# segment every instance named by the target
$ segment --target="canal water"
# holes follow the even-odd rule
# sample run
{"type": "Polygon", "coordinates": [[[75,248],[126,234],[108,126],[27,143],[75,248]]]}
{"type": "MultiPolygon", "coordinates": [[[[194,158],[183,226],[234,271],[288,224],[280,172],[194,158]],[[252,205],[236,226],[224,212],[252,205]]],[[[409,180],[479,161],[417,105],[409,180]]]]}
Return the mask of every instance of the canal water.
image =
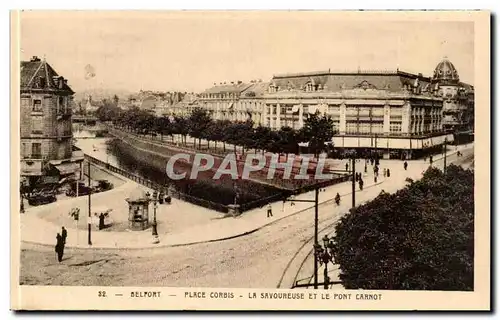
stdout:
{"type": "MultiPolygon", "coordinates": [[[[277,188],[251,181],[242,181],[237,183],[237,195],[234,189],[234,185],[225,184],[211,179],[201,180],[181,180],[173,181],[168,178],[165,171],[159,169],[148,164],[148,159],[136,156],[137,151],[117,139],[111,138],[82,138],[76,140],[75,145],[79,148],[86,154],[116,167],[123,169],[161,185],[172,186],[178,191],[197,198],[220,204],[227,205],[237,203],[243,205],[251,203],[260,202],[260,200],[278,196],[282,191],[277,188]]],[[[153,159],[149,159],[151,164],[153,159]]]]}

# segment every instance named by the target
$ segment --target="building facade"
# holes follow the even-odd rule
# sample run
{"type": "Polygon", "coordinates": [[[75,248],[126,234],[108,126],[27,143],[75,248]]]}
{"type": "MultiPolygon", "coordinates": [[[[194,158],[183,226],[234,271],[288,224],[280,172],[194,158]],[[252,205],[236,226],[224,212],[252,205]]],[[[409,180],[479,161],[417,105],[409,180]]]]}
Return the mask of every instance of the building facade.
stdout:
{"type": "Polygon", "coordinates": [[[332,140],[334,147],[345,149],[374,150],[386,158],[402,156],[408,158],[418,156],[428,149],[435,148],[443,144],[447,138],[450,143],[454,138],[443,130],[443,101],[438,92],[438,88],[432,85],[430,78],[400,71],[381,71],[333,72],[329,70],[321,72],[281,75],[274,76],[269,86],[268,92],[264,97],[266,104],[266,125],[274,129],[279,129],[284,126],[300,129],[308,115],[318,112],[330,116],[333,120],[337,133],[332,140]]]}
{"type": "Polygon", "coordinates": [[[255,125],[263,124],[265,110],[264,105],[265,105],[263,97],[267,89],[268,84],[261,81],[251,81],[249,84],[239,81],[228,84],[224,83],[217,84],[201,93],[198,99],[197,106],[205,109],[209,111],[215,120],[244,121],[251,119],[255,125]]]}
{"type": "Polygon", "coordinates": [[[438,94],[443,100],[443,129],[454,132],[455,140],[462,142],[466,142],[473,139],[474,125],[474,86],[461,82],[459,76],[458,72],[452,63],[446,57],[435,68],[432,79],[432,84],[438,87],[438,94]]]}
{"type": "Polygon", "coordinates": [[[48,183],[54,183],[65,177],[73,177],[81,172],[81,165],[83,161],[83,152],[73,148],[72,117],[71,105],[74,93],[67,83],[66,79],[58,74],[45,60],[34,57],[29,61],[21,61],[20,109],[21,175],[29,185],[48,183]]]}
{"type": "Polygon", "coordinates": [[[374,151],[386,158],[392,157],[415,158],[440,149],[445,142],[456,142],[462,132],[470,137],[473,133],[474,117],[474,87],[459,81],[458,73],[449,60],[445,59],[436,66],[433,77],[399,71],[372,71],[338,72],[326,71],[292,74],[275,75],[268,84],[261,81],[222,83],[216,84],[199,95],[198,101],[189,108],[185,107],[180,110],[174,110],[173,114],[188,114],[193,107],[202,107],[209,111],[215,120],[244,121],[250,119],[257,125],[264,125],[276,130],[286,126],[295,129],[300,129],[309,115],[318,112],[332,117],[337,134],[331,140],[336,149],[354,149],[370,152],[374,151]]]}

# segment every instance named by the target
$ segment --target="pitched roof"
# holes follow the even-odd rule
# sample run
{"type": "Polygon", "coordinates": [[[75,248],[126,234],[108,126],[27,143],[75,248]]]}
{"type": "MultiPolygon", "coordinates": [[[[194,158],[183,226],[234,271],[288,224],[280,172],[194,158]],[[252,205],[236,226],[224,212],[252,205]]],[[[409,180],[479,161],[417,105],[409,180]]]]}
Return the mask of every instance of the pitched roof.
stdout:
{"type": "Polygon", "coordinates": [[[228,84],[216,85],[204,91],[203,93],[213,94],[222,93],[240,93],[244,91],[246,89],[251,86],[251,84],[239,82],[240,83],[228,84]]]}
{"type": "Polygon", "coordinates": [[[394,92],[402,91],[407,85],[414,86],[416,78],[422,87],[430,83],[430,78],[396,70],[398,71],[369,71],[347,72],[329,72],[301,74],[283,75],[275,75],[271,81],[271,85],[275,85],[282,89],[299,90],[303,90],[306,84],[310,82],[314,85],[320,85],[324,91],[331,92],[338,92],[345,89],[364,88],[383,89],[394,92]]]}
{"type": "Polygon", "coordinates": [[[58,86],[57,81],[58,78],[62,78],[45,60],[41,60],[35,57],[29,61],[21,61],[20,80],[20,84],[21,90],[37,90],[62,91],[73,95],[74,91],[66,84],[65,80],[61,87],[58,86]]]}
{"type": "Polygon", "coordinates": [[[251,85],[242,92],[242,98],[246,98],[259,97],[266,93],[267,90],[269,85],[269,82],[253,82],[255,83],[251,83],[251,85]]]}

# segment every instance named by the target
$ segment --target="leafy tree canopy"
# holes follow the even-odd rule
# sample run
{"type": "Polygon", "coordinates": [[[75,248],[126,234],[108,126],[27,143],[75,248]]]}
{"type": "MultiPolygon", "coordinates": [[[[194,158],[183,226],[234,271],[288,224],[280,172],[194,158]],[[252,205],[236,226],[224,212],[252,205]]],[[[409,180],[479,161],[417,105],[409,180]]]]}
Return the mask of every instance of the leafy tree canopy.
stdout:
{"type": "Polygon", "coordinates": [[[342,219],[336,227],[336,234],[334,238],[334,256],[341,269],[340,278],[347,289],[437,290],[473,290],[474,228],[474,172],[450,164],[445,173],[435,168],[428,169],[420,181],[411,181],[405,188],[393,194],[382,193],[374,200],[357,208],[342,219]]]}

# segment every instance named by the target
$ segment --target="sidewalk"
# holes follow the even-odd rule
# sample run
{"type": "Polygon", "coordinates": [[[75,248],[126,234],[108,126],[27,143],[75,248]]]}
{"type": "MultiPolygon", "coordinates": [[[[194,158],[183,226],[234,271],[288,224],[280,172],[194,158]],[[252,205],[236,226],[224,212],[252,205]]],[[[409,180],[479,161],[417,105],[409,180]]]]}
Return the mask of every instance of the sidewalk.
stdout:
{"type": "MultiPolygon", "coordinates": [[[[429,162],[423,162],[422,160],[408,161],[408,171],[400,170],[404,161],[396,160],[381,160],[381,169],[385,166],[391,169],[391,180],[392,178],[392,171],[399,169],[398,173],[399,178],[392,181],[395,182],[390,184],[386,183],[381,186],[386,192],[392,193],[400,189],[406,185],[405,179],[407,177],[415,180],[420,178],[422,174],[429,166],[429,162]]],[[[313,257],[309,256],[306,262],[301,267],[296,279],[302,284],[312,284],[313,278],[313,265],[312,261],[313,257]]],[[[472,143],[467,145],[459,146],[457,151],[454,146],[447,151],[447,165],[457,160],[456,152],[474,148],[472,143]]],[[[340,271],[337,265],[329,265],[328,273],[331,281],[335,281],[339,280],[340,271]]],[[[291,274],[298,271],[295,268],[285,279],[287,280],[282,282],[280,288],[290,288],[294,285],[293,281],[295,274],[291,274]]],[[[444,161],[444,155],[440,156],[435,155],[434,157],[433,166],[442,169],[444,161]]],[[[323,275],[324,265],[319,267],[318,274],[320,283],[324,281],[323,275]]],[[[343,286],[340,284],[331,284],[330,289],[344,290],[343,286]]],[[[322,237],[325,233],[332,237],[333,228],[326,231],[319,236],[322,237]]],[[[307,250],[310,250],[310,247],[304,249],[305,254],[307,250]]]]}
{"type": "MultiPolygon", "coordinates": [[[[291,202],[280,202],[272,203],[273,217],[267,218],[267,211],[266,206],[246,212],[236,218],[219,216],[219,218],[208,219],[206,223],[191,226],[187,224],[185,228],[175,230],[162,234],[161,225],[159,226],[160,238],[160,243],[154,244],[150,229],[142,231],[91,231],[92,246],[88,246],[88,234],[86,230],[79,230],[72,226],[65,226],[68,230],[67,247],[114,249],[131,249],[169,247],[224,240],[241,236],[248,234],[314,207],[313,203],[296,202],[292,207],[291,202]]],[[[393,192],[403,187],[407,176],[417,180],[430,164],[420,161],[409,161],[408,171],[403,170],[403,161],[393,160],[381,160],[380,169],[387,168],[391,169],[391,178],[385,178],[380,174],[376,185],[373,180],[373,173],[369,165],[368,174],[364,174],[364,191],[359,191],[359,187],[356,183],[356,193],[361,195],[374,187],[387,192],[393,192]]],[[[34,208],[21,215],[21,238],[23,242],[50,245],[55,245],[55,236],[60,230],[60,226],[40,218],[35,211],[47,210],[47,206],[59,207],[64,206],[71,207],[75,204],[68,199],[67,203],[56,203],[34,208]]],[[[332,202],[337,192],[342,196],[341,202],[351,202],[352,182],[345,182],[327,188],[319,194],[319,203],[332,202]]],[[[92,203],[115,201],[124,201],[124,194],[138,185],[133,182],[129,181],[123,185],[110,191],[94,195],[92,199],[92,203]]],[[[186,215],[184,219],[190,220],[189,215],[204,214],[208,209],[189,204],[173,198],[169,214],[186,215]]],[[[294,199],[303,199],[314,200],[314,191],[298,196],[294,199]]],[[[364,162],[356,166],[357,172],[362,172],[364,168],[364,162]]],[[[456,150],[450,150],[448,155],[455,154],[456,150]]],[[[437,166],[440,159],[436,157],[434,162],[437,166]]],[[[87,220],[81,220],[78,224],[83,225],[87,220]]],[[[79,197],[76,201],[88,201],[79,197]]]]}

